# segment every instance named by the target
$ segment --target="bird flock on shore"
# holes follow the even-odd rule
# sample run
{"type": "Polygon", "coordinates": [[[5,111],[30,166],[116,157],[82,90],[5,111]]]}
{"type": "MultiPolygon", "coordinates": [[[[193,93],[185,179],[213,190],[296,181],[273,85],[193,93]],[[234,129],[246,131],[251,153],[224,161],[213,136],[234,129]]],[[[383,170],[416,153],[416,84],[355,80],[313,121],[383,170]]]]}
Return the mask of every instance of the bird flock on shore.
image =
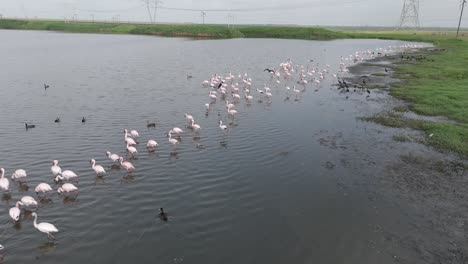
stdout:
{"type": "MultiPolygon", "coordinates": [[[[214,74],[208,79],[202,82],[202,86],[207,90],[207,102],[204,106],[207,114],[214,105],[222,106],[226,118],[239,119],[241,114],[235,107],[242,101],[249,105],[253,100],[272,102],[273,90],[284,94],[287,99],[292,98],[298,101],[308,86],[317,91],[322,87],[322,82],[331,75],[337,83],[338,90],[349,90],[349,85],[341,78],[349,72],[348,67],[366,60],[398,51],[418,48],[420,46],[412,44],[395,47],[390,46],[385,48],[356,52],[346,57],[342,57],[338,63],[338,67],[332,74],[330,65],[311,64],[312,60],[305,65],[295,64],[290,58],[274,68],[267,68],[263,71],[269,75],[269,82],[260,85],[254,84],[253,78],[247,73],[234,75],[230,72],[226,75],[214,74]]],[[[71,170],[63,170],[59,165],[59,160],[53,160],[50,167],[51,177],[37,185],[34,189],[39,201],[49,199],[48,195],[56,191],[60,195],[79,196],[79,176],[71,170]],[[55,190],[49,183],[57,184],[55,190]]],[[[140,136],[139,131],[123,129],[123,141],[126,147],[126,158],[122,155],[108,151],[103,152],[103,156],[107,157],[114,166],[118,166],[130,174],[137,169],[130,161],[138,154],[138,144],[137,140],[140,136]]],[[[37,223],[38,201],[31,196],[26,195],[16,202],[14,207],[9,208],[9,216],[13,222],[21,222],[22,210],[33,210],[32,215],[34,219],[33,226],[39,231],[46,234],[49,239],[54,239],[53,233],[60,231],[53,224],[45,222],[37,223]]],[[[181,142],[180,135],[187,132],[178,127],[173,127],[167,130],[167,141],[175,150],[181,142]]],[[[198,134],[203,128],[197,124],[193,115],[186,113],[182,116],[186,123],[184,128],[198,134]]],[[[25,169],[12,170],[11,181],[21,185],[27,184],[28,175],[25,169]]],[[[107,170],[92,157],[90,161],[90,168],[97,177],[105,177],[107,170]]],[[[0,190],[6,193],[10,192],[10,181],[6,175],[6,169],[0,167],[0,190]]],[[[159,143],[154,139],[150,139],[145,143],[146,151],[153,152],[158,149],[159,143]]],[[[220,116],[218,126],[221,131],[231,129],[223,123],[220,116]]],[[[160,208],[160,218],[167,222],[167,216],[163,208],[160,208]]],[[[157,124],[147,121],[146,128],[155,128],[157,124]]],[[[34,124],[25,124],[26,129],[36,128],[34,124]]],[[[370,95],[368,88],[363,87],[364,91],[370,95]]],[[[48,89],[50,85],[44,85],[44,89],[48,89]]],[[[87,122],[83,116],[82,123],[87,122]]],[[[58,116],[55,122],[60,122],[58,116]]],[[[0,244],[0,250],[4,248],[0,244]]]]}

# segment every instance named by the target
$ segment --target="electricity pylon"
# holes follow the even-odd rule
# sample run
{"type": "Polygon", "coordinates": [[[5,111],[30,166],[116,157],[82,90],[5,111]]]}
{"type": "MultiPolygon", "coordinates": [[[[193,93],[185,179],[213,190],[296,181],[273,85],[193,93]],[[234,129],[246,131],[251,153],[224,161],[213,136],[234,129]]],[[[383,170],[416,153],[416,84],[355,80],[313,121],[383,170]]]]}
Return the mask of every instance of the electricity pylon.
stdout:
{"type": "Polygon", "coordinates": [[[411,26],[417,28],[421,27],[420,26],[419,19],[419,0],[404,0],[404,2],[400,19],[400,22],[398,28],[400,29],[406,26],[411,26]]]}

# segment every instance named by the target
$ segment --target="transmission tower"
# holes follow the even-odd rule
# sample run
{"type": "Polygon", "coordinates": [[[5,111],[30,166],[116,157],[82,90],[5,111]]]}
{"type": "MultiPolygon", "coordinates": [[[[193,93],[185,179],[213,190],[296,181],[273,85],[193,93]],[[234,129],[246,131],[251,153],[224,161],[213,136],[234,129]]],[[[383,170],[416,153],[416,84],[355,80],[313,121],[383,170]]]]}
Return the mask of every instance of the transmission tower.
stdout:
{"type": "Polygon", "coordinates": [[[420,25],[419,20],[419,0],[404,0],[404,2],[400,19],[400,22],[398,28],[402,28],[406,26],[411,27],[419,28],[420,25]]]}

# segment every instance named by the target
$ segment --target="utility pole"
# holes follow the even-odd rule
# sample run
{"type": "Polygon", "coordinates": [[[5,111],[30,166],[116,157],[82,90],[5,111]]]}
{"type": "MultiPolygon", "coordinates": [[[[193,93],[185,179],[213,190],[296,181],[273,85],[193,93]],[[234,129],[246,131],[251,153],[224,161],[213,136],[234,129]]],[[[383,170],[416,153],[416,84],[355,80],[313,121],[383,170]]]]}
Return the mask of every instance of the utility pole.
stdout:
{"type": "Polygon", "coordinates": [[[203,24],[205,24],[205,20],[206,12],[202,11],[201,12],[201,13],[203,24]]]}
{"type": "Polygon", "coordinates": [[[404,0],[402,11],[398,28],[399,29],[403,28],[406,24],[412,24],[415,28],[419,28],[420,24],[419,23],[419,0],[404,0]]]}
{"type": "Polygon", "coordinates": [[[462,19],[463,11],[464,13],[464,8],[467,2],[467,0],[463,0],[462,3],[461,11],[460,16],[459,22],[457,30],[456,38],[458,38],[460,28],[462,19]]]}

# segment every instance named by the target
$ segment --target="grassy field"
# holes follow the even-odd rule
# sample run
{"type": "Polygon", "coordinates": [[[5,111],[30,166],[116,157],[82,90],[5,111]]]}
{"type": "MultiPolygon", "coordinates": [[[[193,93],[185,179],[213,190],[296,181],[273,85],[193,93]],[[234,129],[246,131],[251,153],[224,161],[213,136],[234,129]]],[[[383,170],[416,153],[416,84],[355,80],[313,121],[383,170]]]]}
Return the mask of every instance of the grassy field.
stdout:
{"type": "Polygon", "coordinates": [[[68,32],[83,33],[131,34],[146,35],[153,35],[173,37],[218,38],[277,38],[300,39],[334,39],[344,37],[341,33],[321,28],[303,27],[244,26],[233,28],[229,28],[224,25],[177,24],[129,24],[125,23],[81,22],[48,21],[44,20],[18,20],[4,19],[0,21],[0,29],[35,30],[44,30],[68,32]]]}
{"type": "Polygon", "coordinates": [[[47,30],[70,32],[88,33],[132,34],[216,38],[280,38],[326,40],[345,38],[368,38],[401,40],[425,42],[433,43],[440,51],[427,54],[425,60],[408,62],[396,67],[394,75],[404,81],[391,90],[392,95],[409,102],[409,109],[419,114],[444,116],[457,122],[431,122],[404,118],[398,109],[393,112],[366,119],[389,126],[398,127],[408,127],[426,132],[427,138],[426,143],[442,150],[451,150],[468,158],[468,42],[467,33],[460,39],[455,39],[455,33],[443,31],[419,31],[415,32],[386,30],[334,29],[334,30],[310,27],[249,26],[238,26],[231,28],[222,25],[164,24],[151,25],[145,24],[104,23],[79,22],[8,20],[3,18],[0,22],[0,29],[47,30]]]}

